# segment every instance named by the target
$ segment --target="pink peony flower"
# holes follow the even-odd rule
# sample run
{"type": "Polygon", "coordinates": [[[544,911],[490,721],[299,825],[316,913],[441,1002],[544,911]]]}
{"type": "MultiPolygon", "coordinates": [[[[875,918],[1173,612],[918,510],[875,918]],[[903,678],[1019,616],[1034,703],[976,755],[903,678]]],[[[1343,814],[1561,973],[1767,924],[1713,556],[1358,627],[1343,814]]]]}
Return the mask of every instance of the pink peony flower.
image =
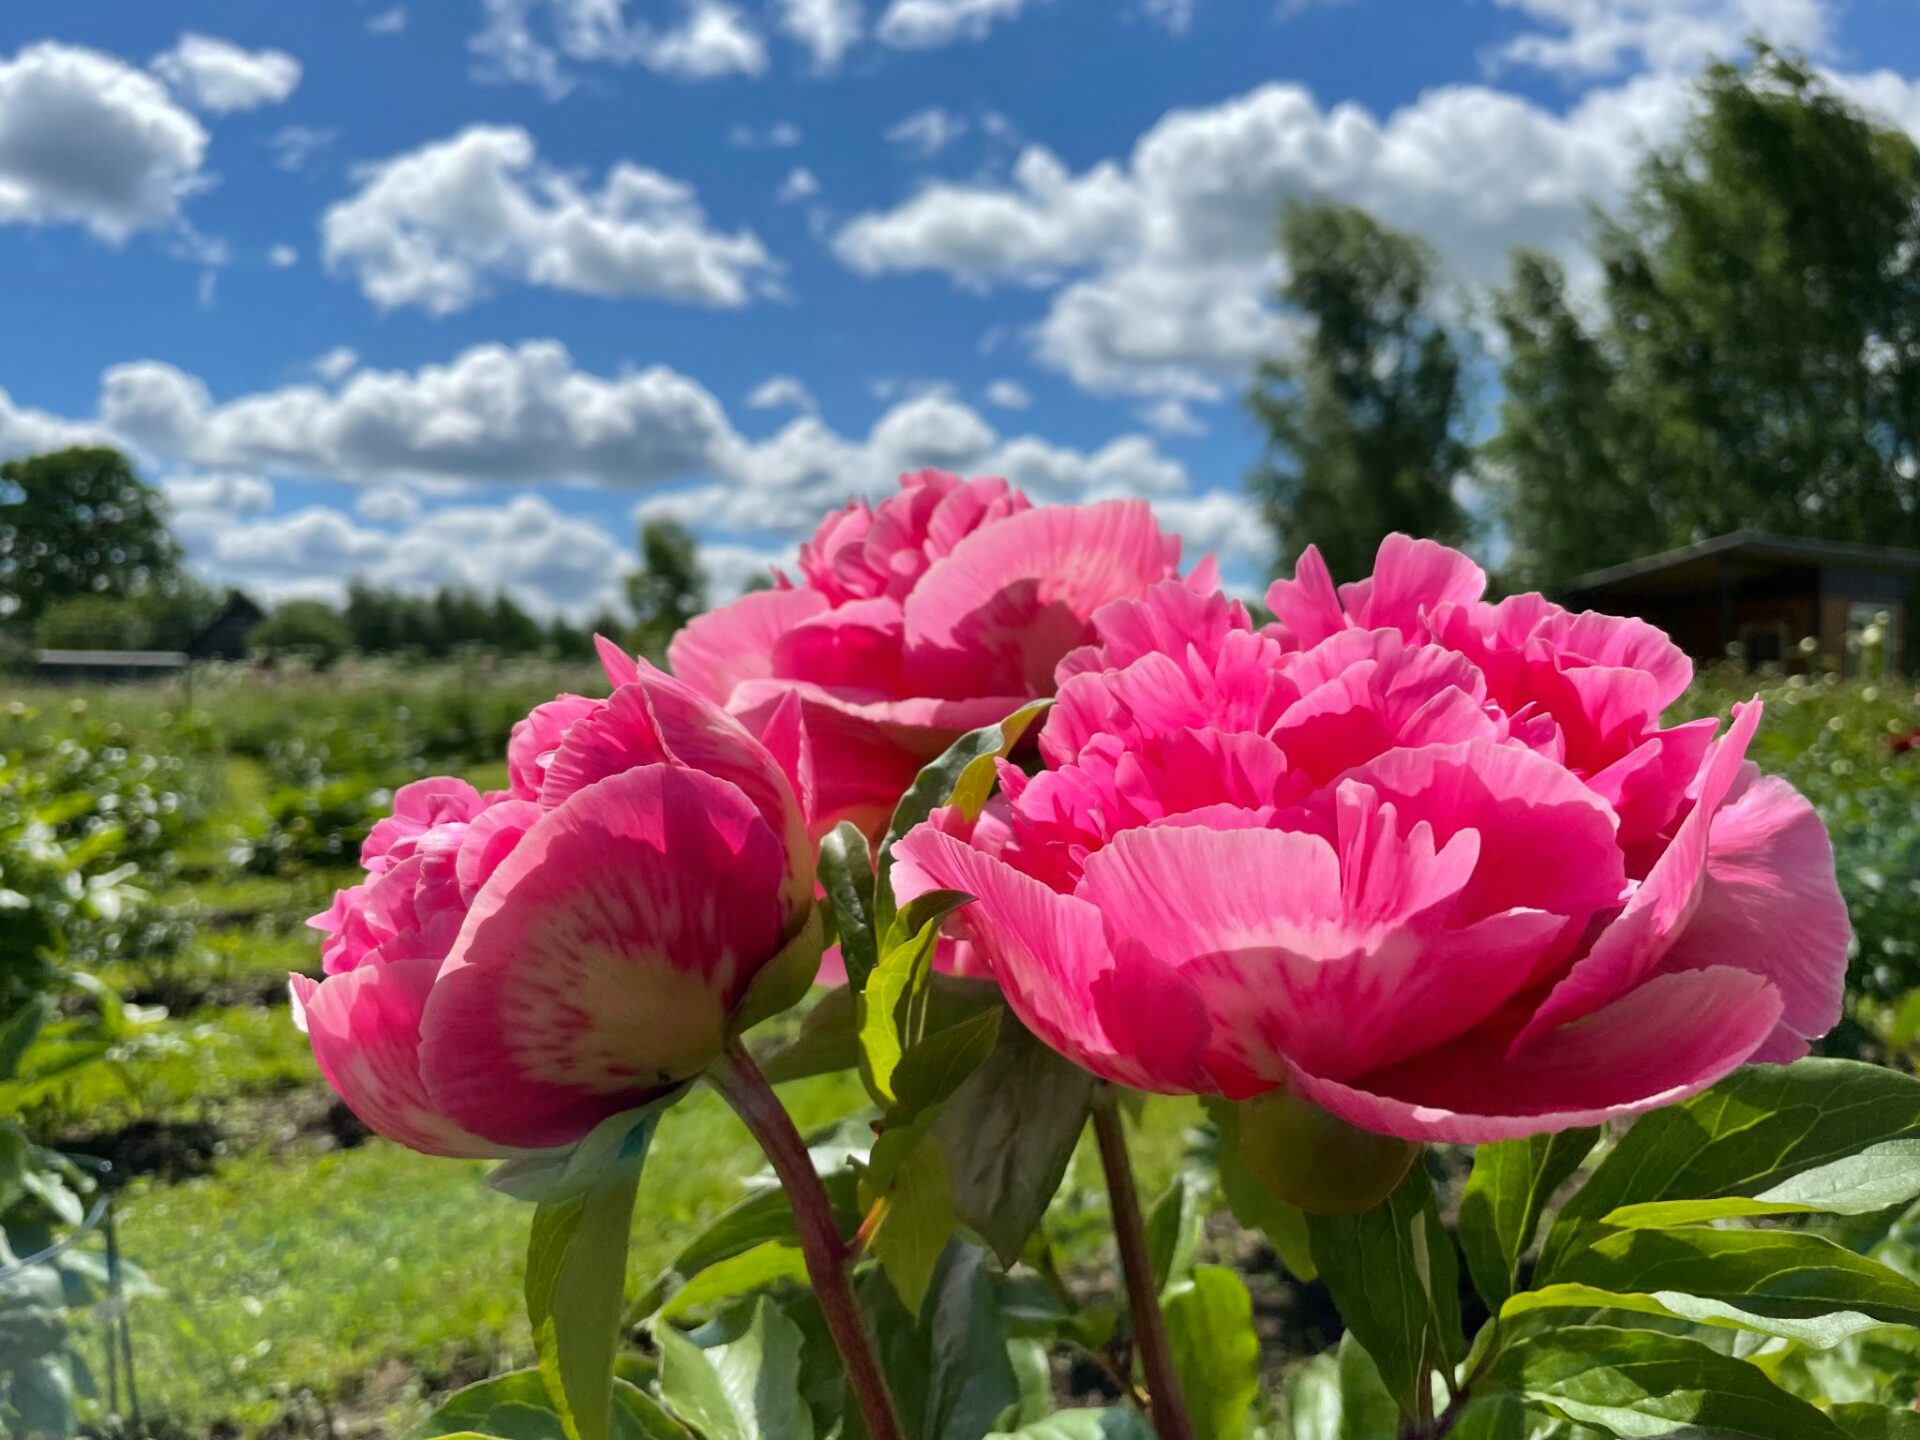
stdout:
{"type": "MultiPolygon", "coordinates": [[[[927,471],[902,477],[900,491],[874,507],[857,501],[826,519],[800,553],[802,583],[744,596],[688,624],[669,649],[673,672],[761,733],[787,695],[799,697],[821,787],[813,818],[816,837],[848,818],[876,837],[920,768],[966,731],[999,721],[1030,699],[1052,693],[1057,661],[1091,637],[1090,616],[1105,603],[1137,595],[1175,572],[1180,542],[1161,533],[1146,504],[1134,500],[1038,509],[1005,482],[927,471]]],[[[1211,569],[1194,582],[1212,589],[1211,569]]]]}
{"type": "Polygon", "coordinates": [[[1839,1019],[1849,929],[1824,828],[1804,798],[1743,759],[1762,710],[1741,705],[1724,735],[1712,720],[1661,730],[1659,715],[1691,682],[1690,663],[1659,631],[1636,620],[1567,612],[1533,594],[1489,605],[1478,566],[1441,545],[1394,536],[1383,543],[1372,578],[1336,590],[1315,551],[1268,593],[1275,624],[1257,630],[1240,604],[1166,585],[1097,614],[1098,643],[1067,657],[1036,776],[1002,766],[1003,790],[978,827],[941,815],[902,841],[895,885],[902,896],[945,887],[975,896],[959,920],[1024,1021],[1045,1041],[1097,1075],[1145,1090],[1247,1098],[1287,1090],[1362,1128],[1411,1140],[1478,1142],[1545,1132],[1654,1108],[1698,1091],[1745,1062],[1795,1059],[1839,1019]]]}
{"type": "MultiPolygon", "coordinates": [[[[295,1013],[330,1084],[376,1133],[429,1154],[499,1155],[572,1143],[603,1119],[648,1102],[701,1072],[737,1026],[750,985],[777,959],[817,957],[812,853],[799,800],[775,755],[731,717],[684,685],[607,647],[603,649],[615,690],[606,701],[561,696],[517,725],[510,746],[511,791],[485,797],[458,779],[429,779],[402,789],[362,850],[369,880],[340,894],[311,924],[324,931],[324,981],[292,977],[295,1013]]],[[[792,732],[792,713],[769,728],[792,732]]]]}

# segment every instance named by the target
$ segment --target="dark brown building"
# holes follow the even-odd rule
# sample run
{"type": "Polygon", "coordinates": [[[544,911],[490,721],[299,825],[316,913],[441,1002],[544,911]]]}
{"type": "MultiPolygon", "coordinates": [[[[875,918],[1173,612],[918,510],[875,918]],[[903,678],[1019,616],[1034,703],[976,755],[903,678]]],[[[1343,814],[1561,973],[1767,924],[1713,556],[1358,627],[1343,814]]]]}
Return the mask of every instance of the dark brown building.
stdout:
{"type": "Polygon", "coordinates": [[[1920,551],[1739,532],[1590,573],[1575,582],[1564,597],[1571,606],[1639,616],[1665,629],[1689,655],[1705,661],[1740,654],[1751,664],[1796,661],[1803,641],[1811,638],[1818,654],[1848,669],[1859,663],[1862,637],[1878,627],[1886,666],[1900,670],[1907,643],[1910,602],[1920,575],[1920,551]]]}

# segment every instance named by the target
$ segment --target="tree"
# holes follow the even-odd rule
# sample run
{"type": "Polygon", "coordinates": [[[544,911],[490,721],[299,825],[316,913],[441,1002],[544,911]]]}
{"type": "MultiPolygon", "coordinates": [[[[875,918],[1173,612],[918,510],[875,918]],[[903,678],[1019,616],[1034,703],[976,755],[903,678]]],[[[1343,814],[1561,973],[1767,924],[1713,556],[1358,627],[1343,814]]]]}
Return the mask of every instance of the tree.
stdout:
{"type": "Polygon", "coordinates": [[[1867,115],[1802,63],[1761,48],[1746,67],[1716,66],[1701,80],[1701,107],[1679,142],[1649,158],[1618,215],[1598,219],[1594,244],[1601,278],[1591,320],[1576,319],[1559,272],[1536,257],[1522,256],[1497,307],[1512,357],[1505,368],[1502,432],[1486,450],[1514,546],[1516,579],[1553,585],[1589,569],[1744,527],[1866,543],[1920,544],[1920,151],[1904,131],[1867,115]]]}
{"type": "Polygon", "coordinates": [[[1291,562],[1308,542],[1318,545],[1336,574],[1359,575],[1370,570],[1380,539],[1397,530],[1453,542],[1467,537],[1469,522],[1453,490],[1471,455],[1462,437],[1466,416],[1460,347],[1435,311],[1436,262],[1420,240],[1395,232],[1352,206],[1288,202],[1281,215],[1279,237],[1288,276],[1277,298],[1303,321],[1295,354],[1262,363],[1248,402],[1268,433],[1267,454],[1249,481],[1280,542],[1282,563],[1291,562]]]}
{"type": "Polygon", "coordinates": [[[84,595],[122,597],[170,588],[179,578],[180,553],[167,528],[161,496],[140,480],[123,454],[104,447],[77,447],[0,464],[0,619],[31,626],[46,609],[68,598],[84,595]]]}
{"type": "Polygon", "coordinates": [[[253,630],[249,638],[249,648],[257,655],[270,659],[297,657],[306,659],[316,668],[325,669],[353,647],[353,636],[337,612],[322,600],[297,599],[283,603],[253,630]]]}
{"type": "Polygon", "coordinates": [[[628,637],[634,650],[660,663],[671,638],[706,606],[706,579],[698,564],[697,540],[685,526],[670,520],[647,521],[639,533],[641,568],[627,578],[627,593],[634,620],[628,637]]]}

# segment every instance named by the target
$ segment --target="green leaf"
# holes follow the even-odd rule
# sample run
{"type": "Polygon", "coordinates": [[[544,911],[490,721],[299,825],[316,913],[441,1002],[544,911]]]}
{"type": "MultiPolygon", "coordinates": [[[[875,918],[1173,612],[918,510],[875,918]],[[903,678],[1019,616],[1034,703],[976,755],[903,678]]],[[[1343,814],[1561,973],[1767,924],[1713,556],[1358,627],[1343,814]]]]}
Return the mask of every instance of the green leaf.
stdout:
{"type": "Polygon", "coordinates": [[[561,1200],[543,1202],[535,1213],[530,1237],[525,1286],[528,1313],[540,1370],[570,1440],[606,1440],[610,1433],[612,1386],[630,1227],[638,1181],[637,1168],[593,1190],[561,1200]]]}
{"type": "Polygon", "coordinates": [[[33,997],[0,1022],[0,1081],[10,1080],[18,1073],[20,1062],[46,1022],[54,1012],[54,1003],[50,996],[39,995],[33,997]]]}
{"type": "Polygon", "coordinates": [[[803,926],[772,959],[757,971],[728,1020],[729,1035],[742,1035],[763,1021],[790,1010],[808,995],[818,974],[825,941],[825,922],[820,906],[812,907],[803,926]]]}
{"type": "Polygon", "coordinates": [[[1439,1217],[1430,1180],[1424,1167],[1419,1165],[1384,1203],[1358,1216],[1309,1216],[1313,1253],[1323,1279],[1351,1334],[1369,1351],[1403,1416],[1414,1417],[1433,1371],[1450,1368],[1464,1350],[1459,1309],[1457,1258],[1439,1217]]]}
{"type": "Polygon", "coordinates": [[[983,1440],[1155,1440],[1154,1431],[1137,1409],[1082,1409],[1062,1411],[1013,1431],[995,1431],[983,1440]]]}
{"type": "Polygon", "coordinates": [[[1920,1440],[1920,1415],[1911,1408],[1892,1409],[1870,1404],[1848,1404],[1834,1406],[1827,1415],[1850,1440],[1920,1440]]]}
{"type": "MultiPolygon", "coordinates": [[[[683,1247],[635,1306],[636,1313],[643,1317],[654,1313],[676,1285],[688,1282],[708,1268],[743,1254],[767,1242],[798,1243],[793,1211],[785,1191],[776,1185],[749,1197],[718,1216],[708,1227],[683,1247]]],[[[858,1224],[857,1182],[852,1170],[841,1168],[821,1175],[840,1230],[845,1234],[858,1224]]]]}
{"type": "Polygon", "coordinates": [[[1538,1274],[1548,1280],[1582,1227],[1629,1203],[1758,1195],[1799,1176],[1891,1140],[1920,1139],[1920,1078],[1857,1062],[1809,1058],[1788,1066],[1748,1066],[1699,1096],[1643,1117],[1563,1208],[1544,1242],[1538,1274]]]}
{"type": "Polygon", "coordinates": [[[1794,1176],[1753,1197],[1661,1201],[1621,1206],[1608,1213],[1600,1223],[1621,1228],[1643,1228],[1702,1223],[1721,1219],[1814,1213],[1852,1215],[1871,1214],[1907,1203],[1920,1194],[1920,1138],[1883,1141],[1854,1154],[1794,1176]]]}
{"type": "Polygon", "coordinates": [[[944,912],[923,920],[907,940],[889,950],[869,977],[859,999],[859,1036],[862,1072],[870,1093],[881,1103],[889,1106],[897,1100],[893,1076],[914,1036],[911,1010],[926,990],[944,912]]]}
{"type": "Polygon", "coordinates": [[[1088,1118],[1093,1078],[1038,1041],[1009,1013],[1001,1023],[994,1051],[951,1097],[932,1126],[932,1136],[946,1154],[957,1216],[1010,1265],[1015,1261],[1059,1187],[1088,1118]]]}
{"type": "Polygon", "coordinates": [[[1203,1237],[1211,1186],[1197,1174],[1182,1171],[1151,1208],[1146,1220],[1146,1236],[1155,1284],[1155,1293],[1163,1296],[1174,1286],[1184,1284],[1192,1274],[1198,1250],[1203,1237]]]}
{"type": "Polygon", "coordinates": [[[674,1293],[658,1313],[661,1321],[678,1322],[697,1310],[785,1282],[804,1281],[807,1275],[804,1256],[796,1244],[779,1241],[768,1241],[705,1268],[674,1293]]]}
{"type": "Polygon", "coordinates": [[[1500,1312],[1504,1320],[1562,1310],[1583,1312],[1586,1322],[1626,1324],[1625,1315],[1644,1315],[1717,1329],[1739,1330],[1800,1342],[1816,1349],[1830,1349],[1865,1331],[1880,1328],[1881,1322],[1854,1312],[1840,1312],[1804,1319],[1772,1317],[1719,1301],[1672,1292],[1654,1294],[1613,1292],[1582,1284],[1558,1283],[1523,1292],[1510,1297],[1500,1312]]]}
{"type": "Polygon", "coordinates": [[[937,1145],[919,1142],[892,1169],[884,1199],[885,1213],[870,1239],[870,1249],[887,1274],[908,1311],[918,1318],[937,1266],[955,1228],[952,1188],[944,1155],[937,1145]]]}
{"type": "Polygon", "coordinates": [[[1600,1137],[1598,1129],[1584,1129],[1481,1145],[1475,1150],[1473,1166],[1459,1204],[1459,1238],[1474,1285],[1490,1308],[1497,1310],[1516,1286],[1521,1259],[1531,1244],[1548,1200],[1578,1167],[1600,1137]]]}
{"type": "Polygon", "coordinates": [[[842,822],[819,843],[818,875],[825,894],[831,902],[849,989],[856,993],[862,990],[879,959],[879,945],[874,913],[874,865],[867,838],[853,822],[842,822]]]}
{"type": "Polygon", "coordinates": [[[995,1006],[948,1027],[929,1034],[903,1054],[891,1078],[901,1108],[909,1115],[920,1114],[946,1102],[991,1055],[997,1043],[1004,1007],[995,1006]]]}
{"type": "Polygon", "coordinates": [[[1197,1440],[1242,1440],[1259,1387],[1260,1343],[1253,1326],[1252,1300],[1246,1285],[1233,1270],[1202,1265],[1194,1269],[1191,1281],[1176,1288],[1163,1305],[1170,1343],[1197,1440]]]}
{"type": "MultiPolygon", "coordinates": [[[[567,1440],[566,1430],[547,1393],[544,1380],[537,1368],[512,1372],[459,1389],[440,1404],[418,1433],[421,1440],[453,1440],[470,1435],[500,1440],[567,1440]]],[[[616,1440],[693,1440],[690,1433],[641,1390],[621,1379],[613,1384],[613,1435],[616,1440]]]]}
{"type": "MultiPolygon", "coordinates": [[[[1532,1428],[1531,1417],[1525,1403],[1517,1396],[1507,1393],[1496,1393],[1469,1403],[1461,1413],[1458,1421],[1449,1432],[1449,1440],[1527,1440],[1532,1428]]],[[[1565,1431],[1556,1431],[1555,1440],[1564,1435],[1565,1431]]]]}
{"type": "Polygon", "coordinates": [[[1233,1215],[1243,1227],[1263,1231],[1289,1273],[1304,1283],[1312,1283],[1319,1275],[1313,1259],[1306,1216],[1301,1210],[1273,1195],[1253,1175],[1239,1146],[1237,1106],[1223,1100],[1207,1099],[1202,1102],[1219,1135],[1217,1164],[1222,1195],[1233,1215]]]}
{"type": "Polygon", "coordinates": [[[1020,1403],[1022,1392],[1009,1355],[1006,1319],[995,1302],[992,1278],[980,1247],[955,1240],[945,1250],[917,1321],[907,1314],[884,1275],[872,1274],[862,1286],[864,1306],[908,1436],[916,1440],[974,1440],[997,1427],[1001,1418],[1020,1403]]]}
{"type": "Polygon", "coordinates": [[[938,808],[954,804],[975,819],[991,794],[996,777],[994,761],[1007,755],[1052,702],[1042,699],[1019,709],[1003,721],[966,734],[920,772],[895,809],[879,852],[877,882],[875,886],[875,931],[886,938],[894,931],[895,909],[891,878],[894,848],[899,840],[938,808]]]}
{"type": "Polygon", "coordinates": [[[637,1177],[643,1168],[660,1115],[685,1096],[690,1086],[683,1086],[645,1106],[610,1117],[593,1128],[583,1139],[564,1149],[543,1151],[501,1163],[488,1174],[488,1186],[519,1199],[542,1203],[576,1198],[626,1175],[637,1177]]]}
{"type": "Polygon", "coordinates": [[[793,1039],[758,1056],[756,1060],[769,1083],[777,1085],[854,1068],[860,1061],[858,1021],[859,996],[849,985],[826,990],[803,1016],[799,1032],[793,1039]]]}
{"type": "Polygon", "coordinates": [[[1738,1322],[1744,1315],[1782,1321],[1827,1322],[1801,1337],[1831,1344],[1873,1322],[1920,1325],[1920,1285],[1878,1263],[1806,1231],[1694,1228],[1612,1232],[1567,1257],[1556,1272],[1555,1281],[1608,1292],[1651,1295],[1675,1313],[1689,1314],[1688,1299],[1707,1302],[1706,1313],[1738,1322]]]}
{"type": "Polygon", "coordinates": [[[812,1440],[812,1415],[800,1393],[802,1331],[764,1296],[756,1303],[747,1330],[729,1342],[702,1349],[673,1327],[662,1325],[654,1331],[661,1353],[660,1387],[662,1398],[675,1414],[696,1428],[706,1440],[812,1440]]]}
{"type": "Polygon", "coordinates": [[[1387,1389],[1378,1367],[1365,1348],[1350,1334],[1343,1337],[1337,1352],[1336,1363],[1340,1402],[1340,1440],[1368,1440],[1372,1437],[1394,1435],[1398,1429],[1398,1406],[1387,1389]]]}
{"type": "Polygon", "coordinates": [[[1489,1386],[1506,1389],[1562,1418],[1624,1437],[1688,1436],[1721,1440],[1844,1440],[1844,1432],[1818,1409],[1774,1386],[1760,1369],[1689,1339],[1657,1332],[1574,1325],[1520,1340],[1503,1349],[1488,1378],[1489,1386]]]}

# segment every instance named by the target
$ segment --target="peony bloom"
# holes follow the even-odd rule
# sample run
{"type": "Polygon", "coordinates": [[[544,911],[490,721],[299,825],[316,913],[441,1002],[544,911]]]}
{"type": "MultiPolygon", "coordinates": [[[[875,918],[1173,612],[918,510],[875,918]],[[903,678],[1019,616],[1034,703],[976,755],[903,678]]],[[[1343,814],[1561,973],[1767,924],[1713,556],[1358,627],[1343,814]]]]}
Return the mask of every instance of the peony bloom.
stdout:
{"type": "MultiPolygon", "coordinates": [[[[561,696],[516,726],[509,752],[510,791],[484,796],[458,779],[429,779],[402,789],[362,850],[368,881],[343,892],[311,924],[324,931],[324,981],[292,977],[295,1013],[331,1086],[376,1133],[429,1154],[483,1157],[571,1144],[603,1120],[665,1094],[703,1071],[742,1022],[749,989],[776,961],[792,959],[803,990],[818,952],[811,845],[789,775],[766,746],[701,695],[605,646],[614,691],[606,701],[561,696]]],[[[771,728],[791,734],[792,713],[771,728]]]]}
{"type": "Polygon", "coordinates": [[[1654,1108],[1703,1089],[1744,1062],[1792,1060],[1839,1019],[1849,929],[1826,832],[1804,798],[1744,760],[1761,706],[1741,705],[1724,733],[1713,720],[1660,729],[1660,714],[1691,682],[1691,665],[1659,630],[1635,620],[1567,612],[1534,594],[1486,604],[1480,568],[1441,545],[1393,536],[1382,545],[1373,577],[1336,590],[1315,551],[1267,596],[1276,623],[1257,630],[1239,604],[1166,585],[1096,616],[1099,643],[1070,656],[1040,743],[1045,769],[1031,777],[1003,765],[1002,794],[976,827],[942,814],[901,842],[896,884],[903,895],[944,887],[976,897],[958,917],[1024,1021],[1049,1044],[1101,1077],[1151,1091],[1249,1097],[1290,1092],[1362,1128],[1410,1140],[1478,1142],[1545,1132],[1654,1108]]]}
{"type": "MultiPolygon", "coordinates": [[[[802,583],[747,595],[689,623],[669,648],[674,673],[762,733],[787,695],[799,697],[821,785],[813,818],[816,837],[848,819],[876,837],[920,768],[967,731],[1002,720],[1030,699],[1052,693],[1057,661],[1091,638],[1090,616],[1109,601],[1132,597],[1175,573],[1178,537],[1163,535],[1143,501],[1037,508],[1005,482],[927,471],[902,477],[900,491],[874,507],[857,501],[827,518],[799,554],[802,583]]],[[[1212,588],[1211,568],[1194,583],[1212,588]]]]}

